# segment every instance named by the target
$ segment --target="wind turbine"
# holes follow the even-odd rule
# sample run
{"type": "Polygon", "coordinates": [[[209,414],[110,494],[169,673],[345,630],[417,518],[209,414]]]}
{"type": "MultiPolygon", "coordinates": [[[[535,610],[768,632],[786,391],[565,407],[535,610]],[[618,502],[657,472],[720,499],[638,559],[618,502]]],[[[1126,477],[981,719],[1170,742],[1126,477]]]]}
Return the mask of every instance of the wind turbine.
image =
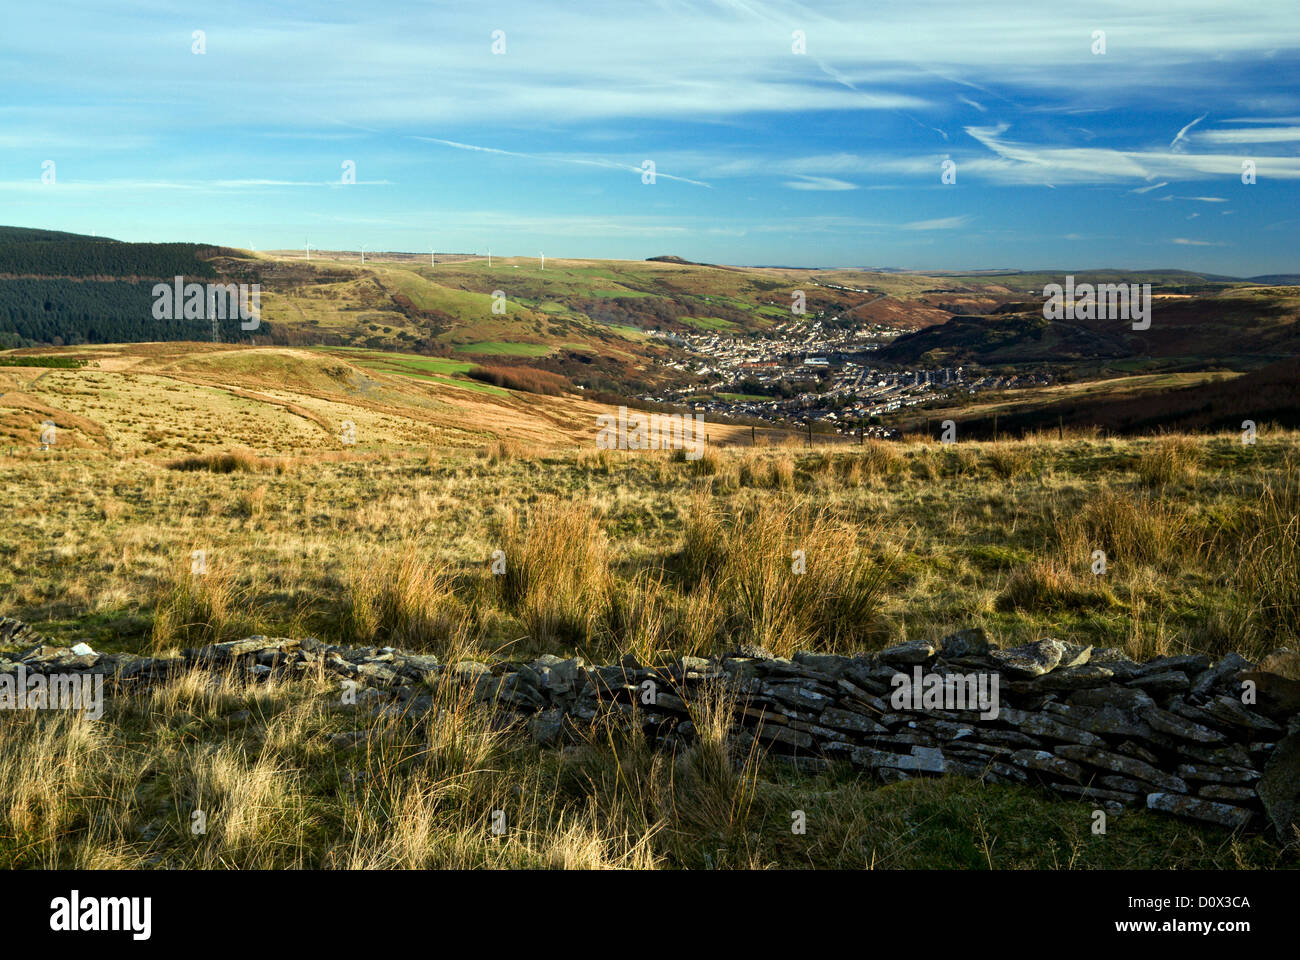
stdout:
{"type": "Polygon", "coordinates": [[[365,248],[363,244],[360,249],[361,255],[361,264],[364,265],[365,261],[365,248]]]}

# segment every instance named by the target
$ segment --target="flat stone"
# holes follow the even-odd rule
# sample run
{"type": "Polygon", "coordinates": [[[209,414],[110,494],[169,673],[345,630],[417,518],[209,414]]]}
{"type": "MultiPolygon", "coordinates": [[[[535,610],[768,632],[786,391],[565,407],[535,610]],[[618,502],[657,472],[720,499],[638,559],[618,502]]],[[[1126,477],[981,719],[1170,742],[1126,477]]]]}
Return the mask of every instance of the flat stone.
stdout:
{"type": "Polygon", "coordinates": [[[1172,670],[1140,675],[1126,681],[1128,686],[1139,689],[1157,696],[1179,693],[1186,691],[1190,688],[1190,681],[1185,673],[1172,670]]]}
{"type": "Polygon", "coordinates": [[[1065,645],[1050,638],[1011,648],[994,650],[990,654],[990,658],[997,667],[1013,675],[1029,678],[1040,676],[1051,671],[1060,663],[1065,650],[1065,645]]]}
{"type": "Polygon", "coordinates": [[[1096,707],[1110,706],[1126,711],[1135,712],[1143,708],[1156,705],[1152,697],[1140,689],[1112,684],[1103,688],[1081,690],[1070,694],[1067,700],[1072,704],[1096,707]]]}
{"type": "Polygon", "coordinates": [[[451,665],[449,673],[455,678],[462,680],[476,680],[480,677],[491,675],[491,669],[486,665],[476,661],[461,661],[451,665]]]}
{"type": "Polygon", "coordinates": [[[1232,829],[1236,829],[1246,826],[1252,818],[1251,812],[1238,807],[1223,803],[1170,793],[1160,792],[1147,795],[1147,808],[1215,824],[1232,829]]]}
{"type": "Polygon", "coordinates": [[[1109,801],[1125,806],[1135,806],[1142,802],[1142,795],[1138,793],[1100,788],[1092,786],[1080,786],[1069,784],[1053,784],[1052,789],[1057,792],[1078,797],[1080,800],[1097,801],[1109,801]]]}
{"type": "Polygon", "coordinates": [[[1023,733],[1071,743],[1104,747],[1106,742],[1093,734],[1045,714],[1028,712],[1002,706],[999,713],[999,719],[1014,726],[1023,733]]]}
{"type": "Polygon", "coordinates": [[[888,729],[879,723],[861,714],[833,707],[829,707],[822,712],[819,721],[821,725],[863,734],[872,733],[888,733],[888,729]]]}
{"type": "Polygon", "coordinates": [[[1112,670],[1116,678],[1121,681],[1129,679],[1136,675],[1139,665],[1130,657],[1118,648],[1110,647],[1094,648],[1088,661],[1092,664],[1102,665],[1112,670]]]}
{"type": "Polygon", "coordinates": [[[1212,720],[1220,724],[1256,731],[1279,732],[1283,728],[1266,716],[1244,708],[1239,699],[1226,695],[1220,695],[1206,701],[1201,707],[1193,707],[1183,704],[1176,705],[1171,708],[1183,715],[1196,720],[1212,720]]]}
{"type": "Polygon", "coordinates": [[[398,672],[385,662],[372,662],[368,661],[357,664],[357,674],[367,679],[386,685],[396,682],[398,678],[398,672]]]}
{"type": "Polygon", "coordinates": [[[1188,789],[1186,783],[1180,779],[1162,772],[1150,764],[1134,758],[1088,746],[1069,744],[1062,744],[1053,748],[1056,753],[1071,760],[1090,765],[1105,770],[1152,783],[1167,791],[1186,793],[1188,789]]]}
{"type": "Polygon", "coordinates": [[[1197,792],[1198,796],[1207,799],[1236,803],[1251,803],[1259,798],[1256,791],[1249,787],[1225,784],[1205,784],[1197,792]]]}
{"type": "Polygon", "coordinates": [[[1027,681],[1013,681],[1008,688],[1014,693],[1035,693],[1069,691],[1108,685],[1116,675],[1109,667],[1098,664],[1087,664],[1081,666],[1059,667],[1049,673],[1027,681]]]}
{"type": "MultiPolygon", "coordinates": [[[[890,707],[885,700],[845,679],[841,679],[836,682],[837,689],[852,699],[867,705],[879,714],[890,711],[890,707]]],[[[845,697],[840,697],[842,703],[845,697]]]]}
{"type": "Polygon", "coordinates": [[[851,659],[844,656],[821,654],[805,651],[800,651],[795,654],[793,658],[795,662],[813,671],[835,679],[842,677],[851,663],[851,659]]]}
{"type": "Polygon", "coordinates": [[[1091,655],[1093,649],[1091,645],[1083,645],[1063,642],[1063,653],[1057,669],[1079,667],[1089,663],[1091,655]]]}
{"type": "Polygon", "coordinates": [[[1057,778],[1077,782],[1082,781],[1084,775],[1081,767],[1070,761],[1045,750],[1020,750],[1011,754],[1008,758],[1015,765],[1048,774],[1057,778]]]}
{"type": "Polygon", "coordinates": [[[1227,738],[1220,732],[1182,717],[1174,713],[1152,706],[1141,711],[1140,716],[1156,730],[1177,737],[1201,743],[1221,743],[1227,738]]]}
{"type": "Polygon", "coordinates": [[[923,640],[913,640],[882,650],[878,655],[879,659],[887,663],[910,665],[923,663],[933,657],[936,652],[936,647],[931,642],[923,640]]]}
{"type": "Polygon", "coordinates": [[[1143,676],[1170,671],[1199,673],[1210,666],[1209,657],[1198,655],[1182,655],[1157,657],[1138,665],[1136,676],[1143,676]]]}
{"type": "Polygon", "coordinates": [[[804,731],[793,729],[787,726],[764,723],[758,729],[757,735],[760,740],[778,743],[782,743],[799,748],[810,748],[813,743],[812,737],[804,731]]]}
{"type": "Polygon", "coordinates": [[[913,772],[925,772],[942,773],[945,769],[946,763],[943,753],[938,747],[912,746],[912,752],[906,755],[877,750],[866,747],[855,748],[852,752],[851,758],[854,765],[877,769],[890,769],[913,772]]]}
{"type": "Polygon", "coordinates": [[[1176,768],[1178,776],[1188,780],[1224,783],[1249,783],[1257,780],[1261,777],[1258,771],[1249,768],[1220,766],[1209,764],[1181,764],[1176,768]]]}

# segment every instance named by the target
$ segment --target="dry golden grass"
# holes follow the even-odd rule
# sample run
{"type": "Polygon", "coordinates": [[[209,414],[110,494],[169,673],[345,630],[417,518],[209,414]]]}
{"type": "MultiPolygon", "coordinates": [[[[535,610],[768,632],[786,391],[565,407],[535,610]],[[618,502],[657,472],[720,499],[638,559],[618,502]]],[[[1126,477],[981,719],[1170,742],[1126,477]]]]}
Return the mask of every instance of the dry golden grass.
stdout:
{"type": "Polygon", "coordinates": [[[353,557],[347,577],[348,597],[343,620],[345,631],[363,644],[379,644],[442,653],[463,640],[466,623],[466,614],[456,596],[452,574],[446,566],[436,566],[409,544],[401,552],[380,557],[353,557]]]}
{"type": "Polygon", "coordinates": [[[566,645],[591,640],[608,604],[610,588],[609,540],[592,508],[576,503],[547,499],[534,503],[525,520],[516,513],[509,514],[501,526],[500,539],[506,572],[498,577],[503,601],[516,611],[534,642],[566,645]]]}
{"type": "Polygon", "coordinates": [[[259,456],[251,450],[237,449],[231,451],[186,457],[171,461],[167,465],[170,469],[181,470],[205,470],[215,473],[230,473],[238,471],[248,473],[268,473],[283,474],[288,468],[288,461],[282,458],[268,458],[259,456]]]}
{"type": "Polygon", "coordinates": [[[1136,467],[1137,473],[1147,486],[1160,487],[1173,483],[1184,482],[1194,475],[1199,452],[1197,443],[1191,437],[1169,436],[1157,440],[1141,454],[1136,467]]]}
{"type": "Polygon", "coordinates": [[[1140,440],[1039,437],[1027,442],[871,443],[828,450],[773,447],[712,448],[700,462],[662,451],[540,451],[510,440],[500,447],[328,451],[296,458],[287,472],[176,471],[152,460],[70,451],[51,459],[10,458],[0,490],[15,507],[0,517],[0,585],[5,611],[103,647],[185,646],[255,631],[437,649],[448,643],[520,655],[572,651],[594,658],[673,653],[715,653],[743,641],[770,643],[777,649],[854,649],[979,624],[1008,643],[1049,632],[1105,645],[1126,644],[1138,608],[1163,618],[1174,641],[1250,651],[1294,637],[1292,568],[1295,504],[1285,463],[1300,446],[1294,434],[1267,429],[1252,449],[1234,436],[1140,440]],[[1132,470],[1152,450],[1198,466],[1181,480],[1153,488],[1132,470]],[[199,548],[208,554],[208,575],[189,575],[189,554],[199,548]],[[493,577],[489,559],[501,549],[507,574],[493,577]],[[1089,572],[1097,550],[1106,553],[1107,573],[1089,572]],[[794,551],[802,549],[807,573],[793,574],[794,551]]]}

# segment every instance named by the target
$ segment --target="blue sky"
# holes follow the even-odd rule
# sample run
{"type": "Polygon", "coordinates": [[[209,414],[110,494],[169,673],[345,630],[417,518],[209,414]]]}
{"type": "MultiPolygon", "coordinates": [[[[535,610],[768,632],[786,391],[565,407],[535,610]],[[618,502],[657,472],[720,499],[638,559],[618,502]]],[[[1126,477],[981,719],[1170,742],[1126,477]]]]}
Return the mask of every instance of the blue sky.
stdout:
{"type": "Polygon", "coordinates": [[[710,262],[935,269],[996,268],[1174,267],[1239,275],[1300,271],[1294,238],[1300,222],[1300,9],[1293,0],[1233,5],[1214,0],[1108,3],[941,2],[501,3],[226,2],[9,4],[0,45],[0,223],[99,233],[128,240],[200,240],[240,246],[420,250],[635,259],[667,253],[710,262]],[[1242,184],[1244,160],[1255,163],[1256,183],[1242,184]],[[955,165],[955,184],[941,182],[945,160],[955,165]],[[504,31],[504,53],[493,53],[493,31],[504,31]],[[42,182],[43,163],[53,160],[54,184],[42,182]],[[196,30],[204,31],[205,54],[193,53],[196,30]],[[341,182],[348,161],[355,163],[355,184],[341,182]],[[658,175],[642,183],[647,159],[658,175]],[[1092,52],[1104,30],[1105,54],[1092,52]]]}

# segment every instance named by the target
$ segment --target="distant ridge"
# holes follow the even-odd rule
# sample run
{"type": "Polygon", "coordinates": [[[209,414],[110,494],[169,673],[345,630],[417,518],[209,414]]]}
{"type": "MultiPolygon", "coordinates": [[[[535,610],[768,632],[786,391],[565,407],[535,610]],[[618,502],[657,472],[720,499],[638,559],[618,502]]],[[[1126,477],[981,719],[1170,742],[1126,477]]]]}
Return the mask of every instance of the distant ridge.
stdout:
{"type": "Polygon", "coordinates": [[[660,255],[646,258],[647,262],[662,262],[679,264],[684,265],[690,265],[712,267],[717,266],[714,264],[692,261],[673,255],[660,255]]]}

